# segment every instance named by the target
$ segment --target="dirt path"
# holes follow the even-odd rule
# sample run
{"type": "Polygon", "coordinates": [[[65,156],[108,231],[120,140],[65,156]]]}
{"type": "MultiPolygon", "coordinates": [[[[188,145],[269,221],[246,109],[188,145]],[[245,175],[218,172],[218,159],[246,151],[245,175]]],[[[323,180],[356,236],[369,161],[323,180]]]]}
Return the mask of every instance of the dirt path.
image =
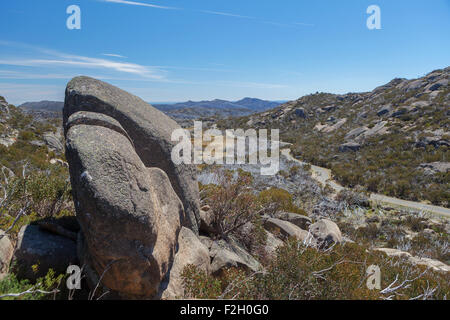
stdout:
{"type": "MultiPolygon", "coordinates": [[[[411,201],[404,200],[379,194],[370,194],[370,199],[372,202],[410,210],[420,212],[426,212],[450,218],[450,209],[442,207],[411,201]]],[[[325,186],[327,184],[333,189],[335,194],[336,194],[345,188],[332,179],[332,174],[330,169],[311,165],[311,169],[312,177],[325,186]]],[[[290,148],[281,150],[281,154],[289,160],[296,162],[303,165],[308,163],[303,162],[292,157],[290,148]]]]}

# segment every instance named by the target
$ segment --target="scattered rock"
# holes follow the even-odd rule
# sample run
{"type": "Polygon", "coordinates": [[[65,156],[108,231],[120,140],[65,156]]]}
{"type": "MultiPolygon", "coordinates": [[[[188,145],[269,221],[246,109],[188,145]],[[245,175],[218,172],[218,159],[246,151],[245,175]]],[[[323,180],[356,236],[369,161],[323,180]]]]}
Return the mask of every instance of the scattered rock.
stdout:
{"type": "Polygon", "coordinates": [[[210,250],[210,256],[212,260],[211,265],[211,273],[214,275],[219,275],[226,269],[232,267],[238,268],[242,268],[248,271],[252,271],[254,272],[260,270],[260,264],[248,253],[240,246],[234,241],[226,242],[223,240],[218,240],[213,243],[210,250]]]}
{"type": "Polygon", "coordinates": [[[431,103],[428,101],[417,101],[410,104],[410,106],[414,108],[424,108],[430,105],[431,103]]]}
{"type": "Polygon", "coordinates": [[[447,79],[443,79],[429,85],[424,89],[427,91],[435,91],[441,89],[441,87],[447,86],[449,84],[449,80],[447,79]]]}
{"type": "Polygon", "coordinates": [[[326,125],[323,129],[319,130],[324,133],[330,133],[338,129],[344,125],[347,121],[347,119],[345,118],[338,120],[336,123],[330,126],[331,125],[326,125]]]}
{"type": "Polygon", "coordinates": [[[418,80],[415,80],[408,82],[404,88],[407,91],[411,91],[416,90],[420,88],[425,86],[428,83],[425,81],[420,79],[416,79],[418,80]]]}
{"type": "Polygon", "coordinates": [[[355,142],[347,142],[339,146],[339,151],[341,152],[358,151],[360,150],[361,146],[359,143],[355,142]]]}
{"type": "Polygon", "coordinates": [[[65,149],[61,140],[61,136],[56,134],[52,132],[48,132],[43,135],[43,138],[45,143],[49,148],[50,150],[58,152],[61,152],[65,149]]]}
{"type": "Polygon", "coordinates": [[[326,112],[330,112],[336,110],[337,108],[337,106],[333,105],[329,105],[331,106],[327,106],[320,108],[326,112]]]}
{"type": "Polygon", "coordinates": [[[274,218],[269,218],[264,220],[264,228],[268,231],[274,233],[280,233],[283,237],[287,238],[294,237],[303,242],[308,236],[308,232],[302,229],[290,222],[274,218]]]}
{"type": "Polygon", "coordinates": [[[380,116],[385,116],[391,114],[392,110],[392,106],[390,105],[386,105],[384,106],[380,109],[378,110],[377,115],[380,116]]]}
{"type": "Polygon", "coordinates": [[[291,223],[304,230],[308,230],[312,222],[312,219],[306,216],[295,213],[283,212],[279,212],[274,215],[275,218],[282,220],[287,221],[291,223]]]}
{"type": "Polygon", "coordinates": [[[280,247],[284,245],[284,243],[283,241],[279,239],[271,233],[267,231],[266,232],[267,236],[265,248],[266,253],[270,256],[274,256],[276,254],[276,250],[280,247]]]}
{"type": "Polygon", "coordinates": [[[210,235],[216,234],[218,233],[216,229],[214,228],[213,223],[213,219],[212,212],[208,210],[209,211],[200,210],[200,231],[204,232],[210,235]]]}
{"type": "Polygon", "coordinates": [[[309,230],[310,232],[310,238],[313,237],[314,241],[318,247],[327,247],[334,243],[342,243],[342,235],[340,230],[336,223],[327,219],[323,219],[310,226],[309,230]]]}
{"type": "Polygon", "coordinates": [[[439,136],[426,136],[428,137],[423,137],[417,142],[416,143],[416,147],[426,147],[427,145],[431,145],[437,148],[441,146],[445,146],[450,147],[450,141],[447,140],[439,136]]]}
{"type": "Polygon", "coordinates": [[[366,132],[366,131],[370,129],[366,127],[358,127],[360,128],[356,128],[348,132],[345,137],[345,140],[353,139],[357,137],[366,132]]]}
{"type": "Polygon", "coordinates": [[[450,266],[440,261],[432,259],[426,258],[416,257],[407,252],[401,251],[397,249],[385,248],[376,248],[373,250],[386,253],[390,257],[399,257],[404,258],[412,264],[415,265],[422,265],[435,271],[448,272],[450,271],[450,266]]]}
{"type": "Polygon", "coordinates": [[[433,162],[431,163],[426,163],[420,164],[419,168],[424,170],[426,175],[430,174],[441,173],[446,173],[450,171],[450,162],[433,162]]]}
{"type": "Polygon", "coordinates": [[[385,126],[389,123],[386,121],[380,121],[372,128],[364,132],[364,137],[367,138],[371,137],[375,135],[380,135],[388,133],[388,128],[385,126]]]}
{"type": "Polygon", "coordinates": [[[306,112],[305,112],[304,108],[297,108],[295,111],[295,115],[298,117],[305,119],[307,116],[306,112]]]}
{"type": "Polygon", "coordinates": [[[52,160],[51,158],[50,162],[49,160],[50,164],[58,164],[65,167],[69,167],[68,163],[60,159],[53,158],[52,160]]]}

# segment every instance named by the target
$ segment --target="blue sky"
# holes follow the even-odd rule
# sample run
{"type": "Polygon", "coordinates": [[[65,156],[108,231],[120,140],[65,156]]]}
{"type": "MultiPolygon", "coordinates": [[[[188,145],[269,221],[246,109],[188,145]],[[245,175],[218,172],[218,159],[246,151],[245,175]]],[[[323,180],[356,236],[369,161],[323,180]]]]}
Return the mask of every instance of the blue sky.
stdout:
{"type": "Polygon", "coordinates": [[[291,0],[140,0],[133,1],[113,0],[2,0],[0,4],[0,93],[12,103],[41,100],[63,100],[65,84],[74,76],[85,75],[96,77],[125,89],[151,102],[220,99],[237,100],[246,96],[277,100],[290,100],[317,91],[340,93],[370,90],[397,77],[414,78],[450,65],[450,0],[417,1],[395,0],[317,0],[313,1],[291,0]],[[382,30],[369,30],[366,26],[367,6],[377,4],[381,10],[382,30]],[[66,7],[77,4],[81,9],[81,30],[68,30],[66,7]]]}

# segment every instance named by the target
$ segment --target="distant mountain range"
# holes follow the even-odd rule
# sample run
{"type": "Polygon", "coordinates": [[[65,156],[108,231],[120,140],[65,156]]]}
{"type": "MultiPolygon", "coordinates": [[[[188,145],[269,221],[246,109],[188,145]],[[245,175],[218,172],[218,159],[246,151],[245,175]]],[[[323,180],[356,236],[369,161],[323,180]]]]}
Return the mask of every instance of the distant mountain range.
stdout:
{"type": "MultiPolygon", "coordinates": [[[[190,101],[172,104],[151,104],[156,108],[164,112],[170,116],[177,119],[194,119],[202,117],[217,117],[221,118],[233,116],[244,116],[274,108],[281,104],[281,102],[269,101],[253,98],[246,98],[233,102],[224,100],[200,101],[198,102],[190,101]]],[[[62,111],[64,104],[63,102],[53,101],[41,101],[39,102],[27,102],[19,106],[23,110],[27,112],[52,113],[58,113],[62,111]]]]}
{"type": "Polygon", "coordinates": [[[61,112],[63,108],[64,104],[64,102],[54,101],[48,101],[44,100],[46,101],[34,102],[26,102],[20,105],[19,108],[26,111],[42,111],[57,112],[61,112]]]}

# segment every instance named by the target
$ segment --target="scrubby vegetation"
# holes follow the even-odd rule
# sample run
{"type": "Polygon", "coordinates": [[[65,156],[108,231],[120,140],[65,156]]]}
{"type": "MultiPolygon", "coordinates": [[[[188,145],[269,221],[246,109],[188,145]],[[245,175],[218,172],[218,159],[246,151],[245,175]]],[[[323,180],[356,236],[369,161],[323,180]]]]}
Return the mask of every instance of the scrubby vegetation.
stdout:
{"type": "Polygon", "coordinates": [[[350,244],[335,246],[332,250],[322,251],[306,247],[301,243],[292,240],[282,247],[278,249],[276,258],[271,261],[264,271],[256,273],[246,273],[239,270],[231,269],[220,277],[209,276],[189,265],[184,271],[185,287],[190,297],[204,299],[250,299],[291,300],[295,299],[308,300],[362,299],[366,300],[383,299],[445,299],[450,291],[448,275],[433,272],[422,267],[415,267],[398,258],[389,258],[383,253],[368,251],[366,247],[355,244],[350,244]],[[370,265],[376,265],[380,267],[381,273],[381,289],[371,291],[366,285],[368,277],[366,273],[367,269],[370,265]]]}
{"type": "Polygon", "coordinates": [[[29,280],[25,279],[20,280],[12,273],[2,280],[0,280],[0,299],[5,300],[35,300],[58,299],[62,299],[61,288],[63,291],[65,274],[57,275],[51,268],[44,277],[38,278],[35,284],[31,284],[29,280]]]}

